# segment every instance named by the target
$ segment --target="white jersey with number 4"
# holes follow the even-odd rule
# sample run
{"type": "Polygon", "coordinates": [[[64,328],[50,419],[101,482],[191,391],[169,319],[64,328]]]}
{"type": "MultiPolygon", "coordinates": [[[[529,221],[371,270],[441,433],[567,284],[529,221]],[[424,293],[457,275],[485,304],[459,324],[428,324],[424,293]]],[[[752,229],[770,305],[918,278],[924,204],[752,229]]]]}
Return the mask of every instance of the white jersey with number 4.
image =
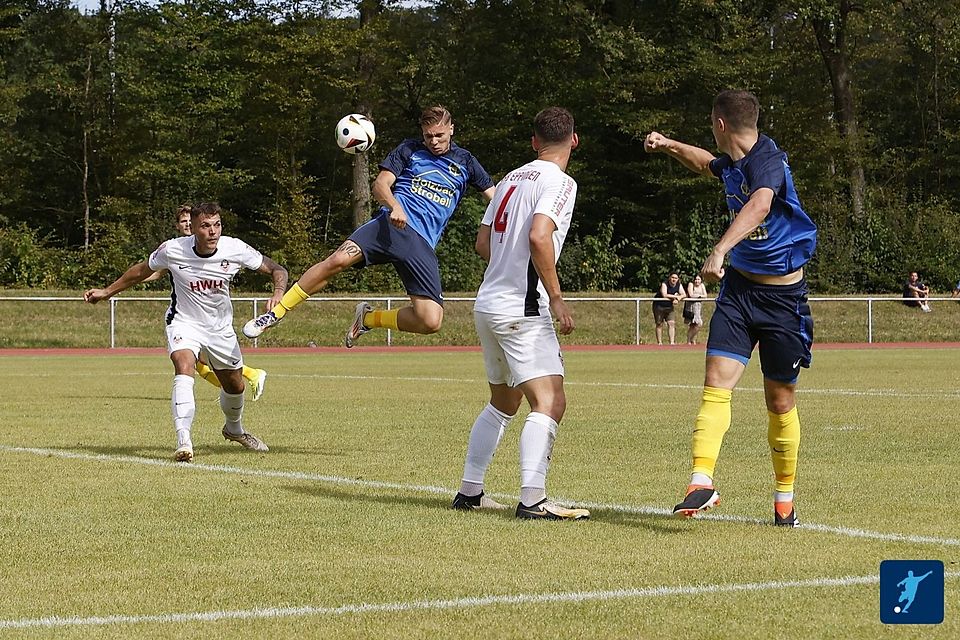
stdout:
{"type": "Polygon", "coordinates": [[[535,160],[507,174],[500,182],[482,220],[482,224],[491,226],[490,257],[474,308],[477,312],[521,317],[549,315],[549,299],[534,267],[531,257],[529,235],[535,214],[547,215],[555,224],[557,229],[553,234],[555,257],[558,259],[571,222],[577,188],[576,182],[555,164],[549,161],[535,160]]]}
{"type": "Polygon", "coordinates": [[[187,322],[214,331],[232,326],[233,307],[229,292],[229,285],[235,275],[243,268],[258,270],[262,264],[264,255],[242,241],[232,237],[220,236],[215,253],[206,256],[200,255],[195,251],[193,235],[165,241],[151,255],[147,264],[152,270],[168,269],[173,283],[170,306],[165,317],[168,325],[175,321],[187,322]]]}

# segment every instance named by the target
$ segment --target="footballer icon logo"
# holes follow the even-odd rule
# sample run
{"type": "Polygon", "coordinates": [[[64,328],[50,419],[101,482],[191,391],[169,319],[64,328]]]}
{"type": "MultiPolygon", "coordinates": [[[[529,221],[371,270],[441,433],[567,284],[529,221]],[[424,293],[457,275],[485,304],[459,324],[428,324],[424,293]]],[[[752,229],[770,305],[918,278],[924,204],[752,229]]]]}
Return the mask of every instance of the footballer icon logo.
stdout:
{"type": "Polygon", "coordinates": [[[224,259],[225,260],[222,260],[220,264],[220,268],[224,271],[228,270],[230,264],[228,260],[224,259]]]}
{"type": "Polygon", "coordinates": [[[880,566],[880,620],[886,624],[940,624],[944,618],[944,566],[942,561],[918,560],[884,560],[880,566]]]}

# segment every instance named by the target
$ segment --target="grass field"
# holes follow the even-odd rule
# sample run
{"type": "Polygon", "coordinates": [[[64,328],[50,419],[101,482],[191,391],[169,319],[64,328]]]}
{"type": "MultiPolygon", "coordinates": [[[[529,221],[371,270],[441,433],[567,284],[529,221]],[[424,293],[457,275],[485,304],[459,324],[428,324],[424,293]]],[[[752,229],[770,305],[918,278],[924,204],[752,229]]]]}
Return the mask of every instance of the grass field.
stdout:
{"type": "MultiPolygon", "coordinates": [[[[447,509],[460,477],[468,429],[487,397],[479,352],[377,353],[360,351],[304,355],[248,354],[249,361],[270,371],[262,401],[247,404],[245,424],[271,446],[269,454],[251,454],[220,438],[221,417],[214,388],[197,379],[196,464],[174,465],[169,401],[171,366],[165,356],[0,356],[0,478],[3,484],[0,520],[0,636],[60,638],[303,638],[769,638],[960,637],[960,540],[955,407],[960,398],[956,349],[820,350],[801,380],[802,443],[797,505],[803,528],[787,531],[770,526],[772,481],[758,367],[752,364],[734,397],[734,421],[721,455],[717,479],[724,501],[709,518],[682,522],[665,515],[680,497],[689,471],[689,439],[702,376],[702,352],[567,351],[569,410],[561,426],[548,483],[551,495],[592,508],[591,521],[567,523],[518,522],[510,513],[458,513],[447,509]],[[946,564],[946,620],[938,626],[885,628],[879,621],[877,575],[883,559],[940,559],[946,564]]],[[[509,502],[516,501],[518,417],[511,426],[488,475],[487,492],[509,502]]]]}

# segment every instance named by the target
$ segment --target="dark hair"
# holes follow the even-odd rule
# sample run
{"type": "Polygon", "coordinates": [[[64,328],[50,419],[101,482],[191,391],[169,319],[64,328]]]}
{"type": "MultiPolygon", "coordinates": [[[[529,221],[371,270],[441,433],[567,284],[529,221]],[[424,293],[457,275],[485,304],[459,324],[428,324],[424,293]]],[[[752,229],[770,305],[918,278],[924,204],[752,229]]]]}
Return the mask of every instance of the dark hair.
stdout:
{"type": "Polygon", "coordinates": [[[426,108],[422,112],[419,121],[420,127],[439,125],[446,125],[451,123],[452,117],[447,108],[441,105],[437,105],[426,108]]]}
{"type": "Polygon", "coordinates": [[[221,215],[221,209],[218,203],[200,203],[200,204],[191,208],[191,218],[197,218],[201,216],[217,216],[221,215]]]}
{"type": "Polygon", "coordinates": [[[716,96],[713,106],[713,113],[714,117],[723,119],[732,130],[756,129],[759,116],[759,102],[755,95],[747,91],[741,90],[724,90],[716,96]]]}
{"type": "Polygon", "coordinates": [[[175,219],[179,222],[180,217],[184,214],[192,215],[192,211],[193,207],[188,204],[182,204],[176,209],[175,219]]]}
{"type": "Polygon", "coordinates": [[[550,143],[565,142],[574,132],[574,118],[569,111],[561,107],[554,106],[543,109],[534,118],[534,134],[541,141],[550,143]]]}

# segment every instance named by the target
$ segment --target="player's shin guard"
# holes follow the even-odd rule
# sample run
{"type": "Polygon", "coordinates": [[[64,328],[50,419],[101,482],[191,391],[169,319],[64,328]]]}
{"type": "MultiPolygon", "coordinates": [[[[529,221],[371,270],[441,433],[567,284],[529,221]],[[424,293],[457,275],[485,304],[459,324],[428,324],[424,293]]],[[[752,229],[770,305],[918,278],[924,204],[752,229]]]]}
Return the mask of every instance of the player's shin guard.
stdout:
{"type": "Polygon", "coordinates": [[[221,389],[220,398],[220,405],[225,417],[225,431],[234,435],[240,435],[244,433],[241,421],[244,404],[244,397],[243,393],[237,394],[230,394],[221,389]]]}
{"type": "Polygon", "coordinates": [[[208,366],[198,360],[195,367],[198,375],[206,381],[216,387],[222,387],[214,371],[208,366]]]}
{"type": "Polygon", "coordinates": [[[310,297],[300,286],[298,281],[284,295],[278,304],[271,311],[278,320],[283,318],[287,311],[293,308],[310,297]]]}
{"type": "Polygon", "coordinates": [[[725,433],[729,428],[731,421],[731,403],[732,391],[713,387],[704,387],[701,404],[695,423],[695,427],[692,439],[693,474],[701,473],[713,478],[716,463],[725,433]]]}
{"type": "Polygon", "coordinates": [[[174,424],[177,433],[178,445],[190,443],[190,432],[195,413],[194,380],[193,375],[174,375],[171,406],[174,424]]]}
{"type": "Polygon", "coordinates": [[[770,447],[776,482],[776,492],[781,493],[793,493],[796,473],[800,440],[800,423],[797,408],[795,407],[784,414],[776,414],[768,411],[768,440],[770,447]]]}
{"type": "Polygon", "coordinates": [[[477,495],[482,489],[486,471],[510,421],[515,416],[504,414],[489,403],[477,417],[471,431],[469,438],[461,488],[460,492],[466,495],[477,495]]]}
{"type": "Polygon", "coordinates": [[[519,446],[521,481],[521,503],[530,507],[546,497],[545,482],[558,425],[551,417],[543,413],[531,412],[526,418],[520,438],[519,446]]]}

